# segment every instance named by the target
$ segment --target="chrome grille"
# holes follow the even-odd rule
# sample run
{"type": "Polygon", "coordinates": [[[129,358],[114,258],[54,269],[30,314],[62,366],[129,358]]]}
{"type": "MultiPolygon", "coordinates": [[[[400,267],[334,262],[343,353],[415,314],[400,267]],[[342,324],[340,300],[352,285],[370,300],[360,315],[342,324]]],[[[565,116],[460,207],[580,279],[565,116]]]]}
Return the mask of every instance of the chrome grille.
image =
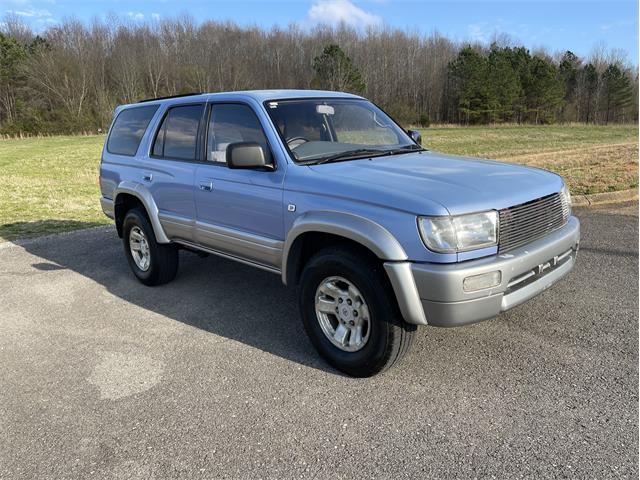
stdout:
{"type": "Polygon", "coordinates": [[[550,233],[564,226],[570,214],[570,207],[561,193],[556,193],[499,211],[499,253],[505,252],[529,243],[550,233]]]}

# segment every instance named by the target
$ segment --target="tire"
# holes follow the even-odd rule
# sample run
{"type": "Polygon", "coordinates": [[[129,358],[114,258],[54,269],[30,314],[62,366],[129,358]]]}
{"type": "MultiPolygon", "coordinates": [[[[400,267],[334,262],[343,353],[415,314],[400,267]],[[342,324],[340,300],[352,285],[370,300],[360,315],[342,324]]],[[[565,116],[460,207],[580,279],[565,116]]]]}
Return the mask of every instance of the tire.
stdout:
{"type": "Polygon", "coordinates": [[[126,258],[132,271],[139,281],[148,286],[155,286],[170,282],[176,277],[178,266],[178,248],[172,244],[158,244],[154,232],[146,213],[137,208],[133,208],[127,212],[123,222],[123,244],[126,258]],[[132,240],[140,246],[131,235],[132,230],[138,234],[137,239],[142,233],[149,261],[147,265],[140,266],[134,258],[131,246],[132,240]]]}
{"type": "MultiPolygon", "coordinates": [[[[351,376],[358,377],[368,377],[384,371],[400,361],[409,350],[417,326],[405,323],[401,315],[391,286],[381,265],[355,249],[344,247],[336,247],[322,250],[311,258],[305,266],[300,279],[298,298],[301,315],[304,327],[312,343],[320,355],[333,367],[351,376]],[[360,317],[364,323],[364,317],[368,316],[368,328],[361,330],[360,336],[366,336],[362,347],[350,346],[351,338],[355,335],[353,328],[347,336],[349,345],[336,346],[336,337],[346,338],[338,334],[339,324],[347,319],[358,320],[353,315],[340,317],[336,314],[328,314],[324,316],[316,311],[316,300],[322,297],[319,301],[329,311],[329,305],[324,304],[325,300],[331,301],[331,297],[325,296],[318,287],[322,286],[338,287],[340,292],[349,291],[348,284],[352,285],[358,293],[355,297],[364,301],[352,305],[365,303],[368,308],[361,312],[360,317]],[[333,340],[325,332],[328,328],[321,318],[328,319],[331,325],[336,324],[333,340]],[[358,349],[354,351],[345,351],[346,348],[358,349]],[[340,279],[347,280],[346,286],[340,279]]],[[[332,303],[340,310],[349,298],[341,303],[332,303]]],[[[355,343],[360,338],[356,334],[355,343]]]]}

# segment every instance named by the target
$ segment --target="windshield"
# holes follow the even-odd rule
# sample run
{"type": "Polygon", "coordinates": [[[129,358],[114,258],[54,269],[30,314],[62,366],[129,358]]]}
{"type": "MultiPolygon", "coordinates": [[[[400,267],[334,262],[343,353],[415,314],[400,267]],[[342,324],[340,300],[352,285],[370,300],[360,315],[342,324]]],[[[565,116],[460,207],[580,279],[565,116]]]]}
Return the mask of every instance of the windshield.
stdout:
{"type": "Polygon", "coordinates": [[[321,163],[412,151],[421,150],[406,133],[381,110],[366,100],[330,98],[326,99],[301,99],[278,101],[267,101],[265,105],[272,120],[296,161],[302,163],[321,163]]]}

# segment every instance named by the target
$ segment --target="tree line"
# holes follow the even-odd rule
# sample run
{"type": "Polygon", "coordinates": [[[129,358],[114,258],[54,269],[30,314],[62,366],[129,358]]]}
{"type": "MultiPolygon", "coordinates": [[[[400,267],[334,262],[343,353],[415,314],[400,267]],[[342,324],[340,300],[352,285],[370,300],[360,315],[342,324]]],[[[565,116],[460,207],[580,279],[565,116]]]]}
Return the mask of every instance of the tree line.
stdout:
{"type": "Polygon", "coordinates": [[[363,32],[348,28],[322,26],[308,31],[298,27],[261,29],[211,21],[198,23],[186,16],[150,23],[131,22],[114,16],[106,21],[95,21],[87,25],[72,18],[36,34],[15,17],[6,17],[0,29],[0,134],[73,133],[107,129],[115,106],[148,98],[192,92],[209,92],[272,88],[316,88],[349,91],[367,96],[403,124],[428,126],[431,122],[473,124],[500,122],[534,123],[575,122],[598,123],[637,122],[638,75],[635,66],[627,64],[619,53],[600,48],[588,58],[580,58],[569,51],[559,54],[530,50],[498,35],[491,44],[458,44],[437,33],[426,35],[388,28],[372,28],[363,32]]]}

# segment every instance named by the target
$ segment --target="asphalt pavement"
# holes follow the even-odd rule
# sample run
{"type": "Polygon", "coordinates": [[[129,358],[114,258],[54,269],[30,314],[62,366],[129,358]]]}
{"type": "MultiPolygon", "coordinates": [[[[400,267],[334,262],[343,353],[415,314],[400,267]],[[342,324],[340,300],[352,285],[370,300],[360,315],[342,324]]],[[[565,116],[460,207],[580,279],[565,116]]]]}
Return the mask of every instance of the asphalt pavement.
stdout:
{"type": "Polygon", "coordinates": [[[184,251],[176,281],[154,289],[139,284],[130,273],[114,228],[99,228],[20,243],[0,245],[0,478],[139,478],[144,479],[197,478],[638,478],[638,223],[636,203],[576,211],[582,223],[582,241],[577,266],[570,276],[535,299],[492,320],[458,329],[419,328],[412,352],[400,366],[371,379],[351,379],[328,367],[314,351],[299,322],[294,291],[286,289],[275,275],[215,257],[202,258],[184,251]]]}

